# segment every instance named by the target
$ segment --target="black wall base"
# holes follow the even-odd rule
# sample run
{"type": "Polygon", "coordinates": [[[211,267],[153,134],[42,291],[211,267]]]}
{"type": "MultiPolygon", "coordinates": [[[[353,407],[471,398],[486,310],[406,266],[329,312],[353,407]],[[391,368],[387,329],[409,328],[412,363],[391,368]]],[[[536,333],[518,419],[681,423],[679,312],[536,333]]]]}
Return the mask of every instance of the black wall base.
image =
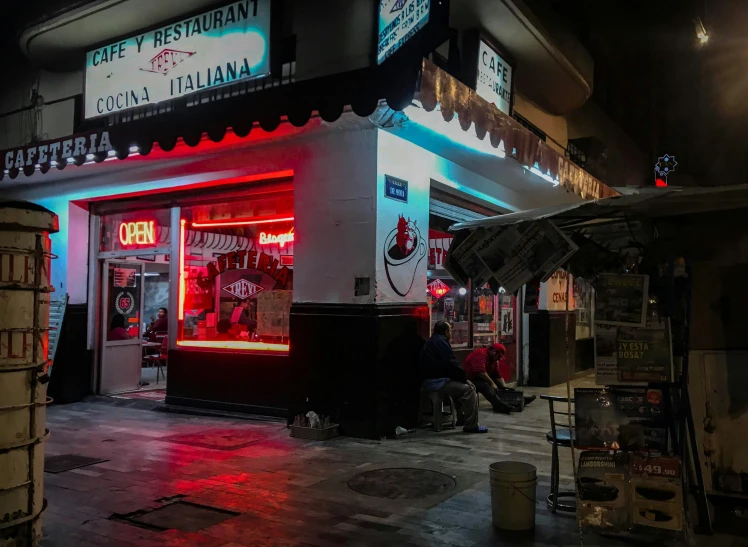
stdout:
{"type": "Polygon", "coordinates": [[[87,304],[68,304],[59,335],[57,350],[52,369],[48,389],[48,395],[54,399],[56,403],[64,404],[78,402],[92,393],[91,389],[93,369],[93,352],[87,349],[87,304]]]}
{"type": "Polygon", "coordinates": [[[393,306],[310,304],[294,304],[291,309],[290,329],[291,339],[291,353],[289,423],[296,414],[304,414],[310,410],[330,416],[339,423],[342,435],[373,438],[394,434],[396,426],[414,427],[417,417],[418,391],[420,382],[419,369],[419,354],[429,330],[427,305],[399,305],[393,306]]]}
{"type": "Polygon", "coordinates": [[[264,415],[284,415],[288,405],[289,356],[281,354],[277,355],[241,352],[198,350],[177,350],[169,350],[167,365],[167,380],[166,403],[207,408],[253,412],[265,407],[264,415]]]}

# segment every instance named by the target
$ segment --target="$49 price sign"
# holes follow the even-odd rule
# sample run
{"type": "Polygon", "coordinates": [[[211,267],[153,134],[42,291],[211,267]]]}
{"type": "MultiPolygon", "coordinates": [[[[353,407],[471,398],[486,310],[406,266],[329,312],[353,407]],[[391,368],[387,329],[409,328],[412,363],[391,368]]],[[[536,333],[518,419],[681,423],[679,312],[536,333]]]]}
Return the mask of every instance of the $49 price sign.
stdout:
{"type": "Polygon", "coordinates": [[[680,463],[678,459],[674,457],[655,457],[645,458],[635,456],[633,462],[633,469],[635,474],[654,476],[659,476],[671,478],[677,478],[680,474],[680,463]]]}

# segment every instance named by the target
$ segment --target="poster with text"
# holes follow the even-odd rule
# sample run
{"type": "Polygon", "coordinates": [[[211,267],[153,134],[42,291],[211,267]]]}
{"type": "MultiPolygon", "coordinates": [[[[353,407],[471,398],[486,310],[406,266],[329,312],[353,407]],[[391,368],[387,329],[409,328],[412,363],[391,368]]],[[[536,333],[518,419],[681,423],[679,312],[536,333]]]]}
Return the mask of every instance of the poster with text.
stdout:
{"type": "Polygon", "coordinates": [[[540,284],[539,310],[557,312],[574,311],[576,306],[573,287],[574,283],[573,275],[568,273],[562,269],[558,269],[552,274],[548,280],[540,284]],[[568,287],[567,280],[571,280],[572,288],[568,287]],[[567,306],[567,296],[569,301],[567,306]]]}
{"type": "Polygon", "coordinates": [[[595,294],[595,321],[600,324],[641,327],[645,326],[648,298],[649,275],[621,274],[605,274],[599,276],[594,284],[595,294]]]}
{"type": "Polygon", "coordinates": [[[118,288],[132,288],[136,287],[136,274],[137,270],[133,268],[116,268],[115,266],[113,277],[113,287],[118,288]]]}
{"type": "Polygon", "coordinates": [[[595,358],[596,384],[602,385],[654,383],[671,381],[672,373],[672,349],[669,319],[650,319],[644,328],[597,324],[595,331],[595,358]]]}
{"type": "Polygon", "coordinates": [[[665,414],[666,406],[663,391],[659,389],[651,389],[645,386],[615,386],[607,388],[574,388],[575,410],[575,430],[578,447],[582,449],[595,449],[618,450],[630,452],[653,452],[661,454],[667,453],[668,441],[667,429],[670,417],[665,414]]]}

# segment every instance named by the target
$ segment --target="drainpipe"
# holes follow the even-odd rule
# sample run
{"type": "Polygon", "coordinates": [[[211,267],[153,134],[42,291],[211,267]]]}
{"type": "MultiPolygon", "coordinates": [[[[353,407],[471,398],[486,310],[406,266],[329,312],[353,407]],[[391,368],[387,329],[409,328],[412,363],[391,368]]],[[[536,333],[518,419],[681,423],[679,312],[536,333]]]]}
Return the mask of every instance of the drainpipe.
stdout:
{"type": "Polygon", "coordinates": [[[46,406],[51,401],[46,395],[48,378],[46,374],[48,347],[49,303],[52,290],[50,283],[51,244],[49,234],[59,230],[58,217],[50,211],[32,203],[20,201],[0,201],[0,547],[25,547],[38,545],[42,538],[42,516],[46,503],[43,497],[44,443],[49,434],[45,428],[46,406]]]}

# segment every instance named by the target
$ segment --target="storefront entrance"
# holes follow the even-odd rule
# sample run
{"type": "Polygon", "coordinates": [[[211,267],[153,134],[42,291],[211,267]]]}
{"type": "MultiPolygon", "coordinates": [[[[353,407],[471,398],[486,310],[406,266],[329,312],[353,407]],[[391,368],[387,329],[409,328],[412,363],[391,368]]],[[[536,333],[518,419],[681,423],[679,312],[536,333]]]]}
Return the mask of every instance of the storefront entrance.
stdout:
{"type": "Polygon", "coordinates": [[[98,281],[95,289],[98,300],[98,313],[92,317],[98,343],[98,376],[96,392],[100,394],[133,397],[144,391],[152,392],[146,398],[164,399],[166,388],[169,341],[169,318],[174,295],[172,264],[171,234],[172,214],[178,219],[178,212],[166,207],[142,209],[135,204],[101,202],[93,210],[92,240],[98,242],[96,268],[90,272],[98,281]]]}
{"type": "Polygon", "coordinates": [[[125,393],[142,390],[166,390],[166,366],[168,347],[168,319],[170,284],[168,255],[157,255],[143,260],[131,259],[122,260],[110,259],[100,261],[102,270],[101,299],[102,307],[101,350],[101,372],[100,393],[105,394],[125,393]]]}

